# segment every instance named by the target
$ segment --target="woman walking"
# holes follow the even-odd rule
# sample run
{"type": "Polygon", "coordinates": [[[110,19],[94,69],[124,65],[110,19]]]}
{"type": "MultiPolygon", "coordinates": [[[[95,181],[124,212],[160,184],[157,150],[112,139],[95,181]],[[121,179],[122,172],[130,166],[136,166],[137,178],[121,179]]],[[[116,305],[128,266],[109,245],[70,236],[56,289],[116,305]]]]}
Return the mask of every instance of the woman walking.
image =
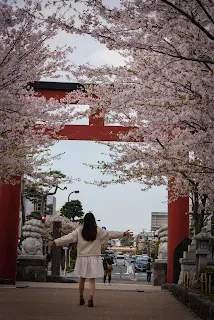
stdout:
{"type": "Polygon", "coordinates": [[[49,246],[61,246],[65,244],[77,243],[77,259],[74,271],[75,274],[80,278],[79,283],[80,305],[84,305],[85,302],[84,297],[84,292],[85,282],[86,278],[89,279],[89,286],[90,296],[88,302],[88,307],[94,307],[93,300],[95,289],[95,279],[103,276],[103,268],[101,256],[101,244],[103,240],[116,239],[120,238],[124,236],[132,236],[132,232],[128,230],[124,232],[107,231],[97,226],[95,218],[93,214],[90,212],[84,216],[83,226],[78,227],[75,231],[67,235],[49,242],[49,246]]]}

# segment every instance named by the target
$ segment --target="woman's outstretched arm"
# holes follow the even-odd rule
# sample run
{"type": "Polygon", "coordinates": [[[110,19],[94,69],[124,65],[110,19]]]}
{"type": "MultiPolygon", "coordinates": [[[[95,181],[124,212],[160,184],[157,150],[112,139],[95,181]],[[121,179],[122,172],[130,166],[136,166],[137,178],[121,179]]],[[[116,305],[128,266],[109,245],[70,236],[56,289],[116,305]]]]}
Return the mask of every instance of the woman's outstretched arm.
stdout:
{"type": "Polygon", "coordinates": [[[69,234],[56,239],[53,241],[51,241],[47,244],[50,246],[63,246],[65,244],[76,243],[77,241],[77,229],[75,230],[71,233],[69,233],[69,234]]]}

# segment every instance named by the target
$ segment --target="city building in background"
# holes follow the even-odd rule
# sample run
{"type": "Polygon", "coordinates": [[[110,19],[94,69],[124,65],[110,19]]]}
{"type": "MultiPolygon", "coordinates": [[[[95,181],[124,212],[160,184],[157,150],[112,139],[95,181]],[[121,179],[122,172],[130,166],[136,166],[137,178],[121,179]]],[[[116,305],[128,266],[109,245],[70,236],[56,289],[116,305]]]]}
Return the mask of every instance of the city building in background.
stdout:
{"type": "Polygon", "coordinates": [[[168,225],[168,213],[166,212],[152,212],[151,215],[151,231],[155,231],[159,229],[162,225],[168,225]]]}
{"type": "MultiPolygon", "coordinates": [[[[45,215],[55,215],[56,213],[56,198],[52,195],[48,195],[46,199],[44,211],[45,213],[45,215]]],[[[32,211],[40,211],[41,209],[41,202],[43,202],[39,199],[37,203],[34,204],[34,210],[32,211]]]]}

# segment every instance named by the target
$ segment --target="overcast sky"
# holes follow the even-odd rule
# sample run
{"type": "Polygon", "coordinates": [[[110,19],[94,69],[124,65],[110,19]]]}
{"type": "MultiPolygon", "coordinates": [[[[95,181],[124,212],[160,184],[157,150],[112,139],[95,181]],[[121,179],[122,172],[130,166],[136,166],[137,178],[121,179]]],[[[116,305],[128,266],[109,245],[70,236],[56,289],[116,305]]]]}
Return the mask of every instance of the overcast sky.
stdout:
{"type": "MultiPolygon", "coordinates": [[[[119,230],[123,231],[129,228],[136,233],[144,230],[150,230],[151,226],[151,211],[167,211],[167,193],[165,188],[154,188],[147,192],[140,191],[143,186],[137,183],[128,183],[124,185],[113,185],[103,188],[84,183],[84,181],[92,182],[103,178],[99,171],[92,170],[82,163],[96,163],[96,161],[102,159],[102,152],[108,152],[107,147],[98,144],[94,142],[76,141],[61,141],[52,148],[52,155],[65,152],[61,159],[53,162],[53,168],[60,170],[66,175],[81,179],[81,182],[77,182],[67,186],[68,190],[58,192],[56,196],[57,200],[57,210],[67,201],[69,192],[76,190],[80,190],[79,194],[73,194],[70,199],[79,199],[82,203],[84,212],[91,211],[95,214],[97,219],[101,220],[100,225],[105,226],[110,230],[119,230]]],[[[82,36],[68,35],[62,33],[54,39],[52,45],[56,44],[61,45],[67,44],[76,48],[72,56],[72,60],[77,64],[88,62],[94,65],[110,64],[111,65],[121,65],[123,61],[119,54],[109,50],[88,36],[82,36]]],[[[80,122],[85,125],[87,120],[80,122]]],[[[64,81],[63,77],[58,81],[64,81]]]]}

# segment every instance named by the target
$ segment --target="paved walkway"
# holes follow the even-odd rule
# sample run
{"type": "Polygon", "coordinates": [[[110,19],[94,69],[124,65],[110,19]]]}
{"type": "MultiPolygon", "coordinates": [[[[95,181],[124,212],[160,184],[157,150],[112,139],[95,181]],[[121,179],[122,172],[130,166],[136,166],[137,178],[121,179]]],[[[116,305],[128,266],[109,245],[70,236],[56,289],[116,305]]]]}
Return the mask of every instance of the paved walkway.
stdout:
{"type": "MultiPolygon", "coordinates": [[[[100,286],[96,293],[94,301],[95,303],[95,308],[88,308],[87,303],[83,306],[78,306],[78,292],[76,288],[76,284],[48,284],[44,285],[36,283],[32,284],[28,283],[30,286],[29,288],[7,288],[0,285],[0,319],[5,320],[100,320],[169,320],[191,320],[198,319],[169,293],[157,290],[157,287],[154,291],[150,286],[138,286],[139,289],[145,289],[145,292],[137,292],[135,285],[117,286],[105,286],[102,291],[100,286]],[[74,290],[68,290],[70,286],[74,290]]],[[[85,291],[86,300],[88,296],[88,290],[85,291]]]]}

